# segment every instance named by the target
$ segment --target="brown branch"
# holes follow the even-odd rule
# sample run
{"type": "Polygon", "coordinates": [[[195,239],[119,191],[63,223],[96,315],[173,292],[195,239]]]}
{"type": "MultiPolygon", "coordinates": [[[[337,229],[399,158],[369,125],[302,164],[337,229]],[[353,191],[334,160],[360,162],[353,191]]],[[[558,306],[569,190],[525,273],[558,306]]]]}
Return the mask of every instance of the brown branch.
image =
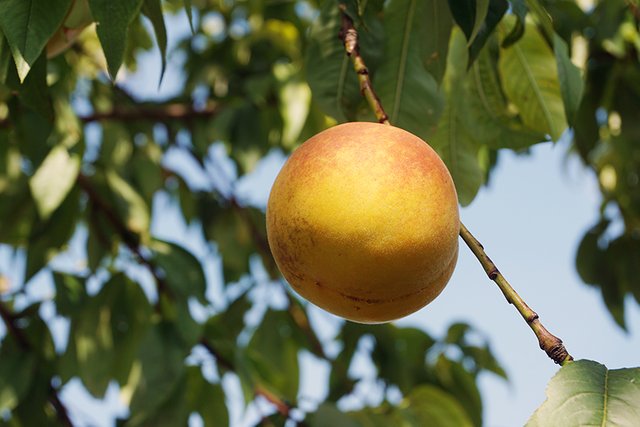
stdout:
{"type": "MultiPolygon", "coordinates": [[[[262,397],[274,406],[277,412],[284,416],[286,418],[296,422],[300,427],[305,425],[304,421],[299,421],[293,418],[292,411],[296,409],[296,405],[290,403],[280,397],[274,393],[259,385],[256,385],[254,389],[254,397],[262,397]]],[[[201,338],[199,342],[216,360],[219,365],[229,371],[236,372],[237,370],[235,364],[230,360],[225,357],[205,338],[201,338]]]]}
{"type": "MultiPolygon", "coordinates": [[[[87,195],[90,201],[105,217],[115,230],[129,250],[134,254],[139,263],[147,268],[154,278],[158,291],[158,302],[156,308],[159,309],[161,295],[173,296],[169,286],[161,275],[155,263],[144,254],[142,248],[138,242],[138,238],[120,219],[110,204],[105,201],[102,197],[95,189],[87,176],[79,174],[77,180],[79,185],[87,195]]],[[[98,229],[100,224],[95,224],[98,229]]]]}
{"type": "Polygon", "coordinates": [[[9,335],[13,337],[20,348],[25,351],[29,350],[31,346],[26,336],[22,330],[16,325],[15,321],[15,317],[4,304],[1,300],[0,302],[0,316],[5,324],[9,335]]]}
{"type": "MultiPolygon", "coordinates": [[[[216,105],[208,105],[203,108],[198,109],[189,104],[176,103],[153,105],[131,107],[117,106],[108,111],[96,112],[90,114],[78,116],[78,120],[85,124],[94,122],[113,121],[144,121],[159,122],[163,123],[173,121],[189,121],[197,119],[210,118],[218,114],[221,109],[216,105]]],[[[7,118],[0,121],[0,128],[9,128],[12,124],[11,119],[7,118]]]]}
{"type": "Polygon", "coordinates": [[[346,12],[346,7],[343,3],[339,5],[342,15],[342,24],[339,36],[344,44],[346,53],[352,60],[359,82],[361,92],[369,104],[375,115],[379,123],[390,125],[388,116],[383,108],[379,98],[373,88],[368,69],[360,53],[358,41],[358,34],[355,29],[353,21],[346,12]]]}
{"type": "MultiPolygon", "coordinates": [[[[483,247],[464,225],[460,222],[460,235],[484,268],[489,278],[496,283],[503,293],[509,303],[515,306],[538,339],[541,349],[556,363],[562,365],[574,359],[567,351],[563,344],[561,339],[551,334],[541,323],[538,316],[525,302],[511,286],[485,252],[483,247]]],[[[353,21],[347,14],[345,5],[341,3],[340,8],[342,12],[342,27],[340,33],[340,37],[344,42],[346,52],[351,58],[360,83],[361,90],[380,123],[391,124],[371,83],[366,65],[359,52],[357,33],[353,25],[353,21]]]]}
{"type": "MultiPolygon", "coordinates": [[[[22,351],[36,351],[23,331],[15,322],[16,317],[0,300],[0,316],[5,324],[8,333],[16,342],[22,351]]],[[[55,410],[57,417],[61,424],[67,427],[73,427],[73,424],[68,414],[68,411],[66,407],[59,397],[58,392],[50,383],[48,400],[55,410]]]]}
{"type": "Polygon", "coordinates": [[[79,116],[79,120],[85,123],[113,120],[122,121],[153,121],[157,122],[176,121],[187,121],[200,118],[209,118],[216,115],[219,111],[219,107],[215,105],[209,105],[202,109],[196,109],[191,105],[175,103],[164,105],[161,107],[137,107],[133,108],[115,107],[109,111],[101,112],[97,112],[89,115],[79,116]]]}

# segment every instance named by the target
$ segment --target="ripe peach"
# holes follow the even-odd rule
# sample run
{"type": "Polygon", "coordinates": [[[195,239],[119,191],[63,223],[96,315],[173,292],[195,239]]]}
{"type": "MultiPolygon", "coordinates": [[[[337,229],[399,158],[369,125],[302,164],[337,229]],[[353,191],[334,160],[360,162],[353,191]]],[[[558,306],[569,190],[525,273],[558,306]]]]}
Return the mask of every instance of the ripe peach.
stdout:
{"type": "Polygon", "coordinates": [[[432,148],[415,135],[395,127],[373,123],[355,122],[336,126],[319,133],[296,149],[280,172],[272,188],[267,207],[267,230],[269,243],[277,265],[285,278],[300,295],[325,310],[353,321],[365,323],[379,323],[398,319],[422,308],[440,294],[451,276],[457,260],[459,224],[458,201],[453,181],[445,165],[432,148]]]}

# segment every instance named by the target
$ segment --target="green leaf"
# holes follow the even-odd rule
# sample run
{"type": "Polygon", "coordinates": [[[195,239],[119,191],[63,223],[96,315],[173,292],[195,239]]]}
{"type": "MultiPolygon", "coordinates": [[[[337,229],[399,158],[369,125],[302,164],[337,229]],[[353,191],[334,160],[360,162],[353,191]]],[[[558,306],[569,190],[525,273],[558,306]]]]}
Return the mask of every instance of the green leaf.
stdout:
{"type": "Polygon", "coordinates": [[[53,278],[56,291],[55,298],[57,315],[69,317],[75,314],[79,308],[83,306],[87,298],[85,278],[69,274],[58,272],[53,272],[53,278]]]}
{"type": "Polygon", "coordinates": [[[309,427],[333,427],[337,426],[344,427],[359,427],[362,425],[344,412],[339,410],[335,405],[325,402],[320,405],[315,412],[308,414],[305,420],[308,423],[309,427]]]}
{"type": "Polygon", "coordinates": [[[80,168],[80,158],[76,155],[70,155],[65,147],[58,145],[52,149],[43,162],[29,181],[31,192],[36,204],[37,209],[41,219],[46,220],[60,205],[75,184],[80,168]]]}
{"type": "Polygon", "coordinates": [[[184,8],[186,12],[188,18],[189,24],[191,31],[192,34],[195,35],[195,30],[193,25],[193,21],[192,4],[191,0],[183,0],[184,8]]]}
{"type": "Polygon", "coordinates": [[[401,405],[410,420],[415,421],[409,425],[417,425],[439,427],[458,427],[473,426],[472,422],[468,417],[458,401],[440,389],[433,386],[428,386],[424,385],[414,389],[403,401],[401,405]]]}
{"type": "Polygon", "coordinates": [[[469,72],[465,84],[468,92],[467,99],[467,127],[473,130],[473,135],[480,143],[493,149],[508,148],[515,150],[520,150],[545,140],[544,134],[535,131],[524,126],[517,116],[510,112],[499,82],[494,62],[489,52],[490,45],[481,51],[469,72]]]}
{"type": "Polygon", "coordinates": [[[471,65],[475,60],[489,38],[493,34],[494,30],[507,11],[509,6],[508,0],[490,0],[484,23],[479,27],[476,35],[470,45],[469,50],[469,61],[471,65]]]}
{"type": "MultiPolygon", "coordinates": [[[[21,103],[40,116],[42,121],[53,122],[53,110],[51,98],[47,81],[47,60],[44,54],[42,55],[31,65],[29,74],[21,83],[18,76],[13,69],[9,74],[7,84],[18,93],[21,103]]],[[[28,141],[32,144],[38,144],[42,151],[48,147],[44,143],[51,129],[51,124],[47,122],[47,125],[37,132],[28,129],[30,134],[40,136],[36,141],[28,141]]],[[[36,126],[33,121],[29,121],[28,126],[36,126]]],[[[38,163],[41,159],[31,158],[38,163]]]]}
{"type": "Polygon", "coordinates": [[[357,78],[350,59],[345,53],[344,46],[337,36],[341,27],[341,13],[336,2],[326,1],[323,5],[318,17],[309,30],[308,43],[305,59],[305,71],[307,81],[312,91],[314,101],[319,105],[324,112],[339,121],[355,120],[357,107],[362,101],[357,78]]]}
{"type": "Polygon", "coordinates": [[[18,405],[30,388],[37,362],[36,355],[32,352],[26,352],[22,350],[12,341],[4,339],[0,348],[0,357],[2,361],[0,364],[0,413],[10,411],[18,405]]]}
{"type": "Polygon", "coordinates": [[[554,52],[558,70],[558,78],[564,106],[567,121],[571,126],[575,123],[577,112],[581,101],[584,88],[584,81],[581,75],[580,69],[572,63],[570,59],[566,42],[558,35],[554,34],[553,42],[554,52]]]}
{"type": "Polygon", "coordinates": [[[606,366],[596,362],[587,360],[580,360],[564,365],[548,384],[546,393],[547,399],[534,413],[527,423],[528,427],[544,426],[549,427],[575,425],[588,426],[586,425],[599,426],[611,425],[620,426],[637,426],[640,422],[640,406],[636,403],[640,402],[640,368],[630,368],[609,370],[606,366]]]}
{"type": "MultiPolygon", "coordinates": [[[[225,360],[233,360],[238,344],[238,337],[245,327],[244,317],[246,313],[252,306],[246,295],[242,295],[231,303],[225,310],[208,319],[204,327],[203,335],[207,340],[225,360]]],[[[224,364],[218,363],[218,371],[222,373],[225,368],[224,364]]]]}
{"type": "Polygon", "coordinates": [[[76,303],[71,318],[70,344],[65,357],[77,363],[75,375],[79,376],[88,391],[96,397],[103,397],[110,380],[115,379],[122,385],[126,384],[141,341],[149,325],[151,310],[148,300],[140,287],[122,274],[117,274],[104,284],[99,293],[90,299],[80,298],[76,303]]]}
{"type": "Polygon", "coordinates": [[[502,47],[506,48],[510,46],[516,42],[524,35],[526,18],[528,12],[528,8],[526,5],[525,0],[511,0],[511,5],[512,11],[515,17],[516,17],[516,21],[511,30],[504,38],[502,41],[502,47]]]}
{"type": "MultiPolygon", "coordinates": [[[[511,102],[517,107],[524,124],[532,129],[540,129],[549,134],[552,140],[557,141],[567,127],[554,54],[546,43],[536,27],[531,24],[527,24],[527,30],[522,38],[516,43],[507,48],[501,48],[498,65],[502,84],[505,93],[511,102]]],[[[500,31],[503,41],[506,31],[506,23],[511,20],[506,18],[500,26],[500,31]]]]}
{"type": "Polygon", "coordinates": [[[443,102],[434,77],[425,70],[422,61],[422,48],[419,38],[420,28],[423,24],[423,18],[428,11],[424,2],[415,0],[390,0],[385,9],[385,60],[375,75],[374,85],[392,124],[426,139],[434,132],[443,102]]]}
{"type": "Polygon", "coordinates": [[[529,8],[538,21],[543,31],[543,35],[549,44],[553,43],[554,30],[553,29],[553,24],[550,16],[538,0],[525,0],[529,8]]]}
{"type": "Polygon", "coordinates": [[[427,0],[424,7],[425,12],[422,18],[421,32],[420,36],[421,40],[423,64],[427,71],[440,83],[445,73],[447,55],[450,35],[453,24],[453,20],[448,6],[444,4],[441,0],[427,0]]]}
{"type": "Polygon", "coordinates": [[[246,354],[248,365],[246,375],[262,387],[283,397],[289,401],[295,401],[297,397],[299,378],[298,351],[301,345],[294,338],[297,329],[286,312],[280,311],[267,311],[258,328],[253,335],[246,350],[246,354]]]}
{"type": "Polygon", "coordinates": [[[459,404],[463,407],[467,415],[473,422],[475,426],[482,426],[482,399],[476,383],[476,377],[464,368],[462,364],[448,359],[441,354],[436,363],[435,370],[436,377],[441,388],[445,390],[458,400],[459,404]]]}
{"type": "Polygon", "coordinates": [[[162,63],[159,81],[159,85],[161,84],[165,72],[166,66],[167,33],[163,15],[162,13],[161,0],[144,0],[142,7],[142,12],[148,17],[152,24],[161,56],[161,63],[162,63]]]}
{"type": "Polygon", "coordinates": [[[430,141],[447,166],[454,180],[459,200],[462,205],[467,205],[472,201],[484,180],[484,174],[478,159],[478,145],[473,137],[473,133],[466,129],[467,114],[465,110],[467,101],[464,92],[463,82],[465,78],[468,58],[466,41],[461,31],[456,27],[452,32],[447,63],[447,69],[443,83],[444,90],[447,96],[447,101],[444,112],[440,120],[436,133],[430,141]]]}
{"type": "Polygon", "coordinates": [[[207,302],[205,295],[206,287],[206,280],[202,266],[195,256],[177,244],[165,241],[154,239],[149,246],[153,253],[153,258],[156,262],[156,265],[161,268],[163,276],[174,294],[185,300],[191,297],[197,298],[201,303],[206,304],[207,302]]]}
{"type": "MultiPolygon", "coordinates": [[[[471,41],[475,28],[477,20],[476,15],[476,0],[448,0],[449,7],[454,18],[459,27],[461,28],[467,40],[471,41]]],[[[481,5],[488,4],[488,1],[483,0],[478,1],[481,5]]],[[[484,17],[480,18],[484,20],[484,17]]]]}
{"type": "Polygon", "coordinates": [[[0,84],[6,84],[7,76],[9,72],[9,66],[11,58],[11,51],[7,41],[3,33],[2,35],[0,31],[0,84]]]}
{"type": "Polygon", "coordinates": [[[76,188],[67,195],[62,203],[53,213],[47,221],[36,221],[31,224],[31,228],[28,240],[25,270],[25,282],[27,282],[57,254],[67,243],[71,238],[75,230],[77,222],[79,218],[80,202],[80,191],[76,188]]]}
{"type": "MultiPolygon", "coordinates": [[[[242,276],[248,272],[249,258],[257,250],[255,245],[254,236],[255,230],[251,228],[261,226],[258,230],[262,231],[264,227],[264,215],[257,210],[246,208],[239,208],[243,211],[232,209],[226,209],[214,217],[206,232],[210,239],[214,239],[222,258],[224,279],[227,283],[239,280],[242,276]]],[[[267,236],[263,231],[260,236],[267,236]]]]}
{"type": "Polygon", "coordinates": [[[137,359],[132,370],[137,375],[131,375],[129,383],[124,387],[124,392],[129,395],[133,392],[130,405],[131,417],[127,425],[131,426],[146,425],[146,421],[155,415],[157,410],[171,398],[173,392],[180,382],[185,372],[184,360],[190,350],[189,348],[184,348],[182,341],[174,325],[166,323],[159,323],[151,327],[145,337],[141,340],[137,359]]]}
{"type": "Polygon", "coordinates": [[[5,0],[0,3],[0,26],[7,39],[13,55],[20,81],[24,81],[31,68],[40,56],[48,40],[60,26],[71,4],[71,0],[5,0]]]}
{"type": "Polygon", "coordinates": [[[122,220],[127,229],[137,234],[144,235],[149,232],[150,220],[149,208],[145,202],[132,186],[113,170],[106,170],[105,175],[107,183],[113,194],[118,212],[122,215],[122,220]]]}
{"type": "Polygon", "coordinates": [[[97,24],[97,34],[106,57],[109,75],[114,81],[118,71],[123,61],[127,39],[127,34],[129,26],[133,21],[139,12],[143,0],[89,0],[91,13],[97,24]]]}

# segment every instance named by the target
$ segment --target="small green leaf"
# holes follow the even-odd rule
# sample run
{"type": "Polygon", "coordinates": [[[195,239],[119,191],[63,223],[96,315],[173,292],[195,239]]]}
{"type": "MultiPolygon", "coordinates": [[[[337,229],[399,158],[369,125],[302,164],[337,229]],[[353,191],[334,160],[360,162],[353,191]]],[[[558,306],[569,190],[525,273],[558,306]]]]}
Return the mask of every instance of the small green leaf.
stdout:
{"type": "Polygon", "coordinates": [[[496,27],[508,10],[509,4],[506,0],[491,0],[489,3],[485,21],[479,28],[476,35],[469,48],[469,61],[471,65],[475,60],[487,41],[493,33],[496,27]]]}
{"type": "Polygon", "coordinates": [[[195,35],[195,31],[193,23],[192,3],[191,0],[183,0],[184,8],[186,12],[188,18],[189,24],[191,31],[191,33],[195,35]]]}
{"type": "Polygon", "coordinates": [[[25,395],[30,387],[33,379],[37,361],[35,353],[29,352],[25,352],[18,347],[15,343],[7,339],[4,339],[0,348],[0,357],[2,361],[0,364],[0,413],[11,410],[16,407],[25,395]]]}
{"type": "Polygon", "coordinates": [[[13,55],[20,81],[24,81],[31,68],[40,56],[47,42],[53,34],[60,26],[73,0],[5,0],[0,3],[0,26],[7,39],[13,55]]]}
{"type": "Polygon", "coordinates": [[[401,405],[403,412],[408,413],[411,420],[415,420],[413,425],[417,425],[439,427],[471,427],[473,424],[460,404],[460,401],[456,400],[452,396],[433,386],[424,385],[414,389],[403,401],[401,405]]]}
{"type": "Polygon", "coordinates": [[[427,0],[423,16],[420,18],[422,22],[420,36],[421,40],[423,63],[427,71],[435,78],[438,83],[442,80],[445,72],[447,55],[451,30],[454,23],[448,6],[444,4],[441,0],[427,0]]]}
{"type": "MultiPolygon", "coordinates": [[[[505,93],[511,102],[517,107],[524,124],[533,129],[540,129],[549,134],[552,140],[557,141],[567,127],[554,54],[546,43],[541,35],[533,24],[527,24],[527,30],[522,38],[516,43],[507,48],[501,49],[498,65],[503,88],[505,93]]],[[[506,34],[507,23],[512,20],[507,15],[499,27],[503,41],[506,34]]]]}
{"type": "Polygon", "coordinates": [[[333,427],[337,426],[344,427],[361,427],[361,424],[344,412],[339,410],[335,405],[325,402],[318,407],[315,412],[308,414],[305,420],[310,427],[333,427]]]}
{"type": "Polygon", "coordinates": [[[246,351],[249,377],[263,387],[282,396],[291,402],[296,400],[299,382],[298,351],[300,347],[300,343],[293,339],[297,328],[285,311],[268,311],[250,341],[246,351]]]}
{"type": "Polygon", "coordinates": [[[510,46],[516,42],[524,35],[526,18],[528,12],[528,8],[526,5],[525,0],[513,0],[509,3],[511,3],[512,12],[516,18],[516,21],[511,30],[504,38],[502,41],[502,47],[506,48],[510,46]]]}
{"type": "Polygon", "coordinates": [[[180,382],[185,372],[184,360],[190,349],[183,347],[182,341],[173,324],[159,323],[151,327],[146,335],[141,341],[138,356],[134,366],[139,371],[136,377],[132,377],[130,382],[125,386],[125,390],[129,393],[133,391],[130,407],[132,416],[127,423],[128,426],[146,425],[146,421],[154,416],[158,409],[167,402],[180,382]]]}
{"type": "Polygon", "coordinates": [[[462,205],[467,205],[473,200],[484,180],[484,174],[478,159],[478,144],[470,130],[466,128],[468,114],[465,110],[467,101],[464,91],[463,83],[466,76],[468,57],[466,41],[460,30],[456,26],[452,32],[447,63],[447,69],[443,82],[444,90],[447,96],[447,102],[435,135],[430,140],[431,144],[441,157],[447,166],[454,180],[459,200],[462,205]]]}
{"type": "Polygon", "coordinates": [[[106,57],[109,75],[114,81],[118,71],[123,61],[127,39],[127,34],[129,26],[137,15],[144,0],[89,0],[92,15],[96,22],[97,26],[97,34],[106,57]]]}
{"type": "Polygon", "coordinates": [[[145,202],[132,186],[113,170],[107,170],[105,173],[106,180],[114,196],[117,205],[116,207],[123,217],[122,219],[127,229],[138,234],[144,235],[148,233],[150,224],[150,216],[149,209],[145,202]]]}
{"type": "Polygon", "coordinates": [[[434,132],[443,106],[443,101],[434,77],[425,70],[422,60],[422,49],[418,31],[423,24],[425,3],[417,0],[391,0],[385,8],[385,46],[386,58],[374,77],[374,84],[391,123],[426,139],[434,132]]]}
{"type": "MultiPolygon", "coordinates": [[[[463,32],[467,40],[471,41],[477,21],[476,16],[476,1],[472,0],[448,0],[450,10],[456,22],[463,32]]],[[[483,4],[488,3],[487,1],[481,0],[479,3],[483,4]]]]}
{"type": "Polygon", "coordinates": [[[171,291],[185,300],[191,297],[197,298],[201,303],[206,304],[207,302],[205,295],[206,287],[206,281],[202,266],[195,256],[183,248],[174,243],[154,239],[148,247],[153,251],[153,257],[158,267],[162,270],[162,274],[169,286],[171,291]]]}
{"type": "Polygon", "coordinates": [[[167,33],[163,15],[162,13],[161,0],[144,0],[142,8],[142,12],[148,17],[152,24],[156,36],[156,40],[160,51],[162,64],[159,81],[159,86],[161,83],[165,72],[166,66],[167,33]]]}
{"type": "Polygon", "coordinates": [[[587,360],[579,360],[563,366],[557,374],[550,380],[546,391],[547,399],[534,413],[527,423],[527,427],[543,426],[548,427],[562,427],[570,425],[590,426],[602,426],[609,425],[634,427],[640,423],[640,368],[630,368],[609,370],[606,366],[596,362],[587,360]]]}
{"type": "Polygon", "coordinates": [[[581,101],[584,88],[584,81],[581,75],[580,69],[572,63],[570,59],[566,42],[558,35],[554,34],[553,42],[554,52],[558,70],[558,77],[567,121],[570,126],[574,124],[579,106],[581,101]]]}
{"type": "Polygon", "coordinates": [[[35,173],[30,179],[29,184],[40,217],[44,220],[48,219],[63,201],[74,185],[80,169],[80,158],[76,155],[70,155],[65,147],[58,145],[52,149],[35,173]]]}
{"type": "Polygon", "coordinates": [[[475,3],[475,16],[473,28],[471,35],[468,38],[468,45],[471,45],[475,40],[478,34],[486,20],[489,9],[490,4],[490,0],[476,0],[475,3]]]}
{"type": "Polygon", "coordinates": [[[308,42],[305,59],[305,69],[307,81],[312,91],[314,101],[321,107],[323,111],[339,121],[355,120],[357,107],[362,102],[357,77],[354,71],[349,58],[345,53],[344,46],[337,36],[341,27],[341,13],[336,3],[329,1],[323,4],[319,15],[309,31],[308,42]]]}
{"type": "Polygon", "coordinates": [[[538,0],[525,0],[529,8],[538,21],[543,31],[543,35],[548,43],[552,44],[554,35],[553,24],[550,16],[538,0]]]}

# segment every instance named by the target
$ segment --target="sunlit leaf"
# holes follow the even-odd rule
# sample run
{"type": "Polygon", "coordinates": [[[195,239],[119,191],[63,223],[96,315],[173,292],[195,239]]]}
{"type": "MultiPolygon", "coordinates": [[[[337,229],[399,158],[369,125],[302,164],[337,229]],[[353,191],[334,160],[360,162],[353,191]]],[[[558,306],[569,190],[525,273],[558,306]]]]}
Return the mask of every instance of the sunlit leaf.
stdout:
{"type": "Polygon", "coordinates": [[[5,0],[0,3],[0,26],[11,48],[20,81],[23,81],[42,52],[49,39],[61,24],[73,0],[5,0]]]}
{"type": "MultiPolygon", "coordinates": [[[[524,35],[518,42],[506,48],[501,49],[498,65],[503,89],[508,98],[517,108],[525,125],[534,129],[543,129],[545,133],[549,134],[552,140],[557,141],[567,127],[555,60],[555,56],[541,35],[533,25],[528,24],[524,35]]],[[[505,19],[500,26],[500,32],[504,38],[511,19],[505,19]]]]}
{"type": "Polygon", "coordinates": [[[80,169],[80,158],[75,155],[70,155],[65,147],[59,145],[53,148],[30,180],[30,189],[35,201],[40,217],[44,220],[48,219],[53,212],[60,205],[75,183],[78,174],[80,169]]]}
{"type": "Polygon", "coordinates": [[[546,391],[547,399],[534,413],[527,423],[528,427],[544,426],[549,427],[573,425],[597,425],[636,426],[640,421],[640,408],[637,404],[640,400],[640,368],[615,369],[611,370],[599,363],[587,360],[579,360],[562,367],[549,383],[546,391]]]}

